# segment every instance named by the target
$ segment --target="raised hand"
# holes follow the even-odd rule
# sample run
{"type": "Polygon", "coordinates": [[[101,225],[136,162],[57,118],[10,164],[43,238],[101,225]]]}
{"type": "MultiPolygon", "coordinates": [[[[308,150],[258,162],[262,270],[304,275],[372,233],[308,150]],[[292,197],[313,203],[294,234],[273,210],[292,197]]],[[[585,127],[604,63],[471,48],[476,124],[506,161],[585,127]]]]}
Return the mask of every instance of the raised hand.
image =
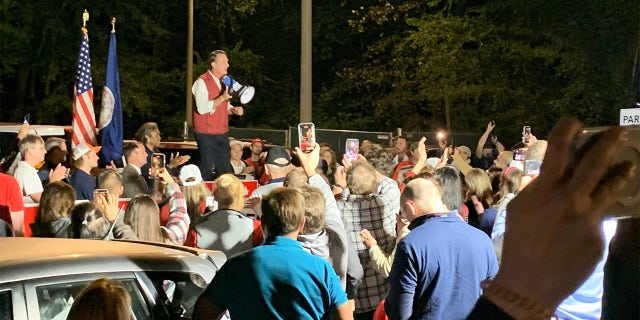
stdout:
{"type": "Polygon", "coordinates": [[[495,123],[493,120],[488,123],[486,128],[486,132],[491,132],[495,127],[495,123]]]}
{"type": "Polygon", "coordinates": [[[170,160],[167,166],[170,168],[174,168],[179,166],[185,163],[190,160],[190,155],[186,155],[180,156],[180,152],[176,152],[176,154],[171,153],[170,158],[170,160]]]}
{"type": "Polygon", "coordinates": [[[366,229],[364,229],[359,232],[359,235],[361,239],[367,248],[370,248],[378,244],[376,240],[371,233],[366,229]]]}
{"type": "Polygon", "coordinates": [[[69,172],[69,169],[64,166],[60,164],[55,168],[50,170],[49,175],[49,181],[52,182],[60,181],[68,176],[69,172]]]}
{"type": "Polygon", "coordinates": [[[471,199],[473,203],[475,209],[478,214],[483,214],[484,212],[484,208],[483,204],[479,201],[476,195],[471,195],[471,199]]]}
{"type": "Polygon", "coordinates": [[[608,168],[614,154],[622,146],[624,129],[613,127],[603,132],[594,145],[580,159],[572,159],[570,150],[572,142],[582,125],[576,120],[562,119],[556,125],[550,135],[548,146],[540,176],[516,196],[508,205],[508,216],[500,270],[492,283],[485,290],[485,296],[514,318],[530,318],[530,310],[505,299],[497,291],[507,291],[528,299],[532,303],[551,313],[566,296],[573,292],[591,272],[603,253],[603,239],[601,224],[607,208],[616,201],[618,193],[635,174],[635,167],[627,161],[615,166],[616,171],[608,168]]]}
{"type": "Polygon", "coordinates": [[[310,177],[316,174],[315,170],[318,165],[320,157],[319,152],[320,154],[320,146],[316,143],[312,151],[307,153],[302,151],[299,147],[295,147],[295,155],[299,158],[302,168],[304,169],[307,176],[310,177]]]}

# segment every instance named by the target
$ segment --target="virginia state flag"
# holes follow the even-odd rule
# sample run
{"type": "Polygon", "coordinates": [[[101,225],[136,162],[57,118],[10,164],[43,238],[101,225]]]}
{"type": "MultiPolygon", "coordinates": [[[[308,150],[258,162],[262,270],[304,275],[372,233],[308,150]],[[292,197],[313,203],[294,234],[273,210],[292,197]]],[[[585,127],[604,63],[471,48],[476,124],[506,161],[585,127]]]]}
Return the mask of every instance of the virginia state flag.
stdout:
{"type": "Polygon", "coordinates": [[[106,74],[106,82],[102,94],[102,107],[99,122],[101,147],[100,164],[101,167],[113,160],[120,159],[123,153],[123,124],[122,107],[120,91],[120,85],[117,58],[116,39],[115,30],[111,31],[106,74]]]}

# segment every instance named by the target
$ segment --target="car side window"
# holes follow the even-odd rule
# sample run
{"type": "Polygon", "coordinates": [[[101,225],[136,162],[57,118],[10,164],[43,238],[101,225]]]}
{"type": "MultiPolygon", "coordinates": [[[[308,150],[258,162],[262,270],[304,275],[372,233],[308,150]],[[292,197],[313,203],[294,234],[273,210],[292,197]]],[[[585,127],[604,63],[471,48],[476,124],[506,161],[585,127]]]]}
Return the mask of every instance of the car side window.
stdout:
{"type": "Polygon", "coordinates": [[[0,320],[8,320],[13,319],[13,312],[12,293],[9,289],[4,291],[0,291],[0,320]]]}
{"type": "MultiPolygon", "coordinates": [[[[91,282],[91,280],[83,281],[59,283],[46,285],[36,286],[36,292],[41,320],[53,320],[66,319],[69,312],[74,301],[74,297],[86,286],[91,282]]],[[[124,286],[131,296],[132,303],[131,308],[135,319],[146,319],[150,318],[150,311],[149,311],[135,279],[116,279],[124,286]]]]}

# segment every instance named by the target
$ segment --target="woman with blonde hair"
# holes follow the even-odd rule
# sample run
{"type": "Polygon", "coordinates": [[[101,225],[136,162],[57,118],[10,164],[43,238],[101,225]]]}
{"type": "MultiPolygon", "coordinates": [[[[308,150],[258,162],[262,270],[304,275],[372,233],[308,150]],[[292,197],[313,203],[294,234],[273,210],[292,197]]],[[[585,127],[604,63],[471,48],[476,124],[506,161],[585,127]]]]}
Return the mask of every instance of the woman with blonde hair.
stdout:
{"type": "Polygon", "coordinates": [[[185,199],[177,183],[173,182],[173,179],[166,169],[160,172],[158,176],[164,187],[165,194],[169,196],[169,218],[165,226],[161,226],[158,206],[154,200],[148,195],[139,195],[131,199],[124,214],[124,222],[130,226],[139,240],[158,242],[162,242],[179,245],[183,245],[186,237],[190,222],[185,199]]]}
{"type": "Polygon", "coordinates": [[[196,165],[189,164],[182,167],[180,171],[179,178],[181,189],[186,201],[188,214],[191,221],[195,221],[199,217],[209,208],[211,210],[215,210],[215,204],[211,195],[211,193],[203,181],[200,170],[196,165]]]}
{"type": "MultiPolygon", "coordinates": [[[[499,206],[490,237],[494,240],[502,237],[505,231],[506,223],[507,205],[517,194],[521,190],[523,177],[525,176],[523,171],[514,167],[509,167],[504,170],[500,186],[500,190],[501,198],[498,203],[499,206]]],[[[501,253],[501,242],[499,250],[501,253]]]]}
{"type": "Polygon", "coordinates": [[[133,319],[131,312],[131,298],[128,292],[119,282],[105,278],[101,278],[92,282],[80,291],[76,297],[66,319],[71,320],[89,319],[94,320],[128,320],[133,319]]]}
{"type": "MultiPolygon", "coordinates": [[[[489,225],[492,229],[496,209],[488,210],[491,206],[495,205],[490,179],[486,171],[476,168],[472,168],[465,176],[465,181],[467,188],[465,195],[465,204],[469,210],[468,219],[468,223],[473,226],[482,229],[487,232],[484,228],[480,228],[481,220],[483,225],[489,225]],[[489,215],[484,216],[485,212],[489,215]]],[[[488,235],[492,232],[488,229],[488,235]]]]}
{"type": "Polygon", "coordinates": [[[60,181],[56,181],[48,184],[44,189],[41,196],[39,206],[35,218],[35,222],[30,225],[33,237],[72,238],[72,232],[69,227],[71,224],[70,213],[75,204],[76,194],[73,188],[67,183],[60,181]]]}
{"type": "Polygon", "coordinates": [[[525,175],[523,171],[514,167],[506,168],[501,176],[499,187],[500,193],[500,198],[497,203],[497,205],[501,205],[505,201],[511,200],[518,192],[521,188],[524,175],[525,175]]]}
{"type": "Polygon", "coordinates": [[[247,216],[240,211],[244,205],[244,187],[239,179],[231,174],[223,174],[214,181],[214,188],[213,195],[218,204],[218,209],[214,211],[205,213],[192,224],[185,245],[195,247],[222,251],[228,256],[244,251],[249,250],[255,246],[262,244],[263,238],[260,222],[247,216]]]}

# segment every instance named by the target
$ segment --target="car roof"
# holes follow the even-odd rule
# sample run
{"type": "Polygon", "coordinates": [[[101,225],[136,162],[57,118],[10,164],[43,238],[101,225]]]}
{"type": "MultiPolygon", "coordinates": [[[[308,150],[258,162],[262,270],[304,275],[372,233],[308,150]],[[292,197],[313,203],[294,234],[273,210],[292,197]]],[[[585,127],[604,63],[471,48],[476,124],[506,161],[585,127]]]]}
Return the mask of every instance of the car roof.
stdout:
{"type": "Polygon", "coordinates": [[[227,259],[222,252],[174,246],[157,243],[79,239],[39,238],[18,238],[0,238],[0,283],[10,282],[51,276],[88,273],[101,273],[131,271],[184,271],[201,274],[208,282],[227,259]]]}
{"type": "MultiPolygon", "coordinates": [[[[29,125],[29,133],[34,134],[41,136],[64,136],[66,131],[70,131],[72,127],[70,126],[44,125],[29,125]]],[[[18,133],[23,124],[17,123],[0,123],[0,132],[18,133]]]]}

